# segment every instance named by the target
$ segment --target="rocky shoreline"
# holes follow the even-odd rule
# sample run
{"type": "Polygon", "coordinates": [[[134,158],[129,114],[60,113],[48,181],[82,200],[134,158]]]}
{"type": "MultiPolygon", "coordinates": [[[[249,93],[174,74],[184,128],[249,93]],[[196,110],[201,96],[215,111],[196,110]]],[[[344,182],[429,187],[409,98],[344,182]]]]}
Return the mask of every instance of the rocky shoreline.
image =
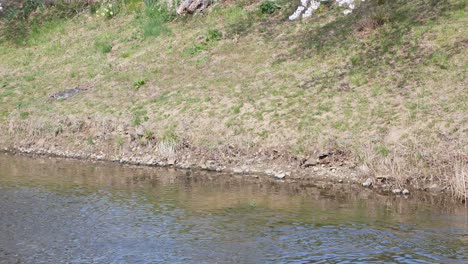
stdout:
{"type": "Polygon", "coordinates": [[[259,179],[272,179],[286,183],[292,183],[313,184],[322,188],[327,189],[337,185],[346,185],[355,192],[375,192],[382,195],[391,196],[407,197],[412,196],[428,195],[439,197],[451,197],[450,192],[444,188],[434,184],[422,189],[411,186],[401,186],[391,178],[385,177],[369,177],[365,175],[364,168],[360,167],[339,166],[320,164],[320,156],[314,164],[306,167],[300,167],[277,163],[241,165],[239,163],[235,164],[223,164],[215,160],[203,158],[193,159],[188,159],[191,155],[187,152],[183,158],[161,159],[145,155],[133,155],[129,157],[116,156],[112,157],[101,152],[99,153],[72,152],[54,149],[17,147],[6,147],[0,149],[0,152],[15,155],[39,156],[90,161],[110,162],[117,163],[124,165],[129,165],[172,168],[182,170],[188,170],[212,172],[223,174],[242,176],[259,179]]]}

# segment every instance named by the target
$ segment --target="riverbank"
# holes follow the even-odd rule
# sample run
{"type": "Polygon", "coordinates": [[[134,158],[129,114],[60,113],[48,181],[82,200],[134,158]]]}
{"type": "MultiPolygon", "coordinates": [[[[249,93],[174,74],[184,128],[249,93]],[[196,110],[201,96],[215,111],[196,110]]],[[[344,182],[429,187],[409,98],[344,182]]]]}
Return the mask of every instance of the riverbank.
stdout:
{"type": "Polygon", "coordinates": [[[216,3],[203,15],[166,19],[162,13],[152,13],[140,2],[110,18],[97,17],[87,11],[68,19],[53,19],[36,28],[19,44],[2,38],[0,45],[0,146],[4,149],[31,153],[159,166],[170,166],[245,173],[264,173],[289,178],[313,177],[322,174],[334,181],[347,180],[361,183],[370,178],[374,183],[398,188],[443,190],[464,198],[468,181],[467,52],[466,6],[463,1],[451,0],[428,5],[425,1],[382,1],[381,5],[370,3],[345,17],[336,5],[325,6],[310,19],[300,22],[289,22],[286,17],[296,8],[292,1],[280,1],[282,8],[268,15],[259,11],[259,1],[216,3]]]}
{"type": "Polygon", "coordinates": [[[362,198],[378,194],[381,200],[384,196],[408,197],[434,205],[458,203],[461,199],[455,198],[452,190],[434,184],[419,188],[409,184],[404,186],[393,177],[370,177],[363,167],[344,165],[343,161],[332,161],[329,156],[323,153],[317,160],[314,165],[309,165],[305,167],[297,166],[293,163],[279,165],[278,160],[274,161],[269,157],[256,156],[250,160],[250,164],[246,165],[246,156],[240,156],[238,161],[230,160],[229,165],[225,166],[219,159],[213,160],[208,160],[201,155],[197,157],[180,155],[172,161],[168,162],[166,158],[158,159],[153,155],[140,156],[134,154],[129,157],[115,156],[107,156],[101,152],[97,154],[91,152],[63,151],[56,147],[48,148],[6,148],[0,149],[0,153],[15,156],[23,156],[41,158],[45,157],[56,159],[59,163],[61,159],[70,160],[80,160],[90,164],[94,162],[113,163],[135,166],[134,168],[152,167],[173,169],[190,172],[190,175],[195,175],[197,181],[211,181],[216,178],[225,179],[227,175],[243,178],[251,184],[279,182],[286,184],[294,184],[291,186],[310,186],[327,191],[328,195],[337,195],[343,193],[362,198]],[[205,174],[204,171],[210,173],[214,174],[205,174]]]}

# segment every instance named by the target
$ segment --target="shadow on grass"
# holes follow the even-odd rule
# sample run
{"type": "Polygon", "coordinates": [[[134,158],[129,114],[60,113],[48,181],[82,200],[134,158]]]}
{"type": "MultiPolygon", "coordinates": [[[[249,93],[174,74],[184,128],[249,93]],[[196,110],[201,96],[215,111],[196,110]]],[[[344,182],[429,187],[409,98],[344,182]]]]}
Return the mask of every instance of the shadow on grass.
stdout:
{"type": "MultiPolygon", "coordinates": [[[[465,5],[463,0],[416,0],[412,1],[398,0],[378,0],[376,1],[366,1],[350,15],[346,16],[341,14],[337,14],[337,19],[318,28],[314,28],[305,33],[299,41],[299,47],[296,51],[296,55],[300,57],[308,57],[312,52],[326,55],[334,53],[338,50],[359,49],[363,67],[382,63],[381,57],[388,53],[391,53],[409,44],[407,36],[414,27],[426,24],[434,21],[443,16],[448,10],[454,10],[463,9],[465,5]],[[368,38],[370,41],[359,41],[368,38]]],[[[352,50],[348,51],[351,55],[352,50]]]]}

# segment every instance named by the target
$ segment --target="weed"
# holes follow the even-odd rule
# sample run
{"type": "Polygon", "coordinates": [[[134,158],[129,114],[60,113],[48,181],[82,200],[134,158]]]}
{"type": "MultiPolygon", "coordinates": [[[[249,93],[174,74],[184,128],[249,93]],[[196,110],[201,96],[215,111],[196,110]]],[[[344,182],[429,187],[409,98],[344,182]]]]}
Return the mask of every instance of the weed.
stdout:
{"type": "Polygon", "coordinates": [[[91,137],[91,136],[87,138],[87,144],[91,146],[94,145],[95,145],[95,143],[93,137],[91,137]]]}
{"type": "Polygon", "coordinates": [[[120,57],[123,58],[129,58],[131,54],[129,53],[131,52],[124,52],[120,54],[120,57]]]}
{"type": "Polygon", "coordinates": [[[149,141],[154,139],[154,134],[153,132],[149,130],[145,130],[144,133],[144,138],[149,141]]]}
{"type": "Polygon", "coordinates": [[[28,119],[28,118],[30,114],[29,112],[21,112],[20,114],[20,118],[23,120],[28,119]]]}
{"type": "Polygon", "coordinates": [[[367,83],[368,81],[364,75],[365,74],[359,73],[355,73],[350,76],[350,80],[351,84],[352,84],[356,86],[361,86],[367,83]]]}
{"type": "Polygon", "coordinates": [[[133,86],[135,89],[139,89],[141,87],[146,84],[147,80],[143,78],[144,79],[138,79],[133,82],[133,86]]]}
{"type": "Polygon", "coordinates": [[[137,19],[140,23],[143,33],[144,37],[156,37],[162,35],[167,35],[171,33],[170,28],[165,24],[174,18],[175,14],[166,4],[160,4],[155,1],[145,1],[145,8],[144,12],[137,15],[137,19]]]}
{"type": "Polygon", "coordinates": [[[390,153],[390,151],[387,147],[383,146],[377,146],[376,148],[376,152],[383,157],[388,157],[390,153]]]}
{"type": "Polygon", "coordinates": [[[215,29],[209,29],[207,33],[205,38],[206,40],[206,42],[214,42],[218,41],[222,39],[222,34],[219,30],[215,29]]]}
{"type": "Polygon", "coordinates": [[[263,2],[259,5],[259,9],[262,14],[272,14],[276,12],[277,10],[281,9],[281,7],[278,3],[268,0],[263,2]]]}
{"type": "Polygon", "coordinates": [[[242,106],[243,108],[243,103],[241,103],[238,105],[233,106],[232,111],[234,114],[239,114],[241,111],[242,106]]]}
{"type": "Polygon", "coordinates": [[[442,69],[448,69],[449,67],[449,58],[448,54],[443,51],[440,51],[440,50],[433,53],[429,56],[428,63],[433,64],[441,68],[442,69]]]}
{"type": "Polygon", "coordinates": [[[109,36],[105,35],[100,37],[99,37],[95,39],[94,45],[96,49],[97,50],[102,53],[105,54],[111,52],[113,47],[112,41],[109,36]]]}
{"type": "Polygon", "coordinates": [[[194,55],[206,50],[209,47],[205,44],[195,44],[189,47],[184,50],[184,54],[189,55],[194,55]]]}
{"type": "Polygon", "coordinates": [[[116,141],[118,146],[121,147],[122,147],[124,143],[124,139],[120,134],[119,136],[118,134],[117,139],[116,141]]]}
{"type": "Polygon", "coordinates": [[[57,136],[62,133],[63,133],[63,128],[61,124],[58,124],[55,129],[54,131],[54,135],[57,136]]]}
{"type": "Polygon", "coordinates": [[[188,55],[189,56],[194,55],[206,50],[211,46],[214,46],[218,41],[222,39],[222,34],[219,30],[215,29],[209,29],[207,33],[203,37],[203,43],[201,43],[195,44],[189,47],[184,50],[184,54],[188,55]]]}

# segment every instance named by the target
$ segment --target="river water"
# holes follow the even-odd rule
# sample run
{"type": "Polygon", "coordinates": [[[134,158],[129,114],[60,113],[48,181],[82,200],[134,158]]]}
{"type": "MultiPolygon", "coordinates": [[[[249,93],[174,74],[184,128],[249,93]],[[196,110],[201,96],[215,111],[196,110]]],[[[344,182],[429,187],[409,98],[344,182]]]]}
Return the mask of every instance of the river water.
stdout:
{"type": "Polygon", "coordinates": [[[0,263],[308,263],[367,263],[372,262],[393,263],[465,263],[468,259],[468,220],[466,207],[431,197],[422,198],[386,196],[347,187],[322,188],[313,184],[285,183],[267,179],[152,168],[125,166],[113,164],[15,156],[0,154],[0,263]]]}

